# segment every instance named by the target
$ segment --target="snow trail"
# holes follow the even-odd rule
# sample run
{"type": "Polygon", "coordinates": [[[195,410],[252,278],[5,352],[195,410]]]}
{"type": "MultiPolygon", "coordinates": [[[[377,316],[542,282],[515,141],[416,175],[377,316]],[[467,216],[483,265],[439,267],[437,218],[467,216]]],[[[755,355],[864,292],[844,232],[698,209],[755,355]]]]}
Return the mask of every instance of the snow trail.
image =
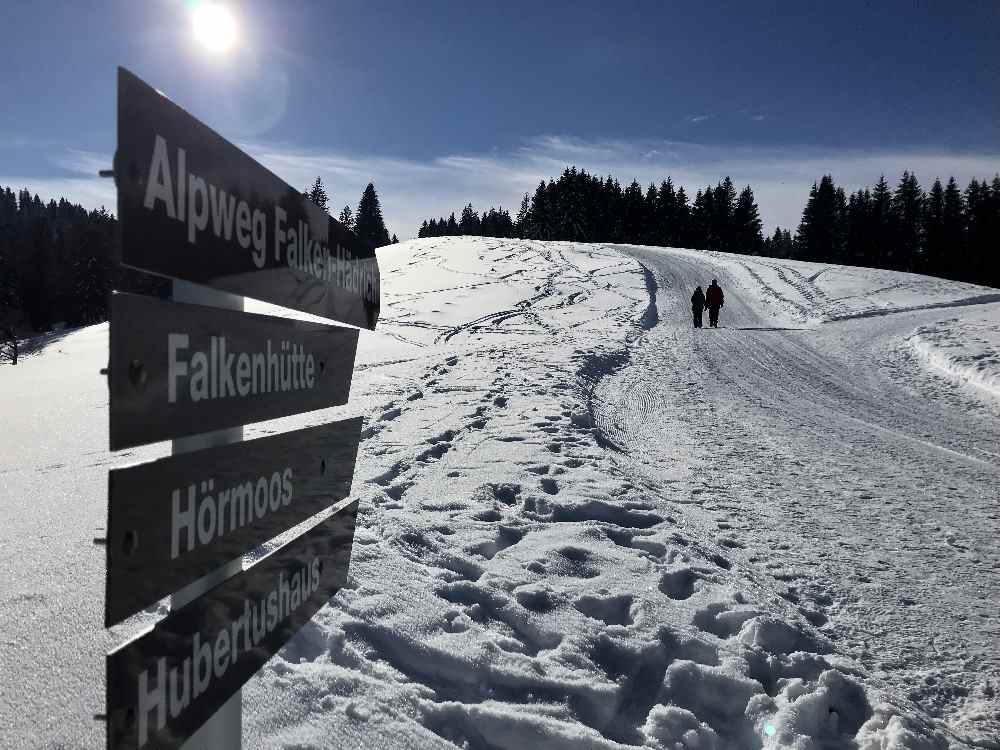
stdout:
{"type": "MultiPolygon", "coordinates": [[[[362,332],[350,405],[248,427],[249,438],[360,414],[366,417],[352,494],[362,499],[348,585],[244,689],[245,747],[616,748],[894,748],[996,747],[997,617],[997,442],[1000,407],[982,391],[930,370],[907,337],[944,316],[997,321],[996,303],[831,321],[837,315],[969,300],[990,290],[907,275],[688,251],[477,238],[433,238],[381,249],[383,315],[377,332],[362,332]],[[689,296],[714,276],[728,296],[719,330],[690,331],[689,296]]],[[[3,592],[3,671],[20,677],[0,682],[0,744],[18,747],[100,747],[104,738],[90,717],[103,709],[102,652],[165,614],[164,603],[106,634],[101,627],[103,559],[90,542],[105,523],[104,477],[107,467],[163,455],[163,446],[107,456],[106,391],[97,374],[107,347],[107,325],[71,332],[0,375],[0,383],[21,396],[0,435],[0,566],[17,587],[3,592]],[[66,688],[51,692],[54,673],[66,688]]],[[[249,301],[248,310],[307,317],[249,301]]]]}

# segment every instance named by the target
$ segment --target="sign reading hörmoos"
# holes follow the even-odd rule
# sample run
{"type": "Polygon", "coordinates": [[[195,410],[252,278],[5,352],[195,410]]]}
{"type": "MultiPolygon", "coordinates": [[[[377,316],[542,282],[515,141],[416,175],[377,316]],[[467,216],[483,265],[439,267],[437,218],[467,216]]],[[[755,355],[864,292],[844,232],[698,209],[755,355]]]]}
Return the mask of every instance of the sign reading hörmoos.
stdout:
{"type": "Polygon", "coordinates": [[[105,625],[109,627],[217,569],[222,562],[235,559],[349,495],[362,425],[361,417],[248,441],[173,456],[109,472],[106,608],[105,625]]]}
{"type": "Polygon", "coordinates": [[[121,263],[134,268],[289,307],[360,327],[375,328],[379,310],[380,280],[375,250],[281,179],[128,71],[118,68],[118,143],[114,171],[118,194],[121,263]]]}
{"type": "Polygon", "coordinates": [[[356,500],[344,503],[328,518],[247,570],[231,578],[164,618],[150,631],[107,655],[108,750],[177,749],[346,583],[357,506],[356,500]]]}
{"type": "Polygon", "coordinates": [[[359,332],[355,329],[172,302],[132,294],[114,293],[111,298],[110,361],[110,441],[112,450],[226,428],[346,403],[348,399],[359,332]]]}

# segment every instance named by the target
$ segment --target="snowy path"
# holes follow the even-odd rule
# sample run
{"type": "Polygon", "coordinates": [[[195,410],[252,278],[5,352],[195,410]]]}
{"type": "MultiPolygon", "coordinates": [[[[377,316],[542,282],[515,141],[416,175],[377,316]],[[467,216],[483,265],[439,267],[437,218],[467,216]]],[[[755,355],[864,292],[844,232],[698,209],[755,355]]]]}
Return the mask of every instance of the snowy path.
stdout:
{"type": "MultiPolygon", "coordinates": [[[[941,318],[941,309],[863,317],[800,331],[777,328],[747,302],[756,301],[731,278],[725,264],[652,250],[630,251],[657,277],[660,324],[643,338],[628,369],[602,386],[598,396],[612,438],[651,477],[677,460],[670,443],[680,438],[689,447],[685,462],[693,500],[716,517],[722,539],[736,555],[773,580],[837,645],[932,715],[944,717],[959,736],[1000,737],[997,699],[977,701],[988,681],[1000,685],[1000,544],[1000,454],[1000,420],[996,406],[946,389],[922,371],[901,341],[920,324],[941,318]],[[719,330],[692,330],[687,322],[689,290],[715,276],[730,291],[719,330]]],[[[1000,306],[993,304],[993,320],[1000,318],[1000,306]]]]}
{"type": "MultiPolygon", "coordinates": [[[[1000,329],[1000,307],[983,288],[909,275],[684,251],[471,238],[435,238],[382,248],[383,309],[377,332],[362,332],[350,405],[247,427],[248,439],[360,414],[366,418],[352,493],[361,501],[348,585],[243,689],[245,748],[574,748],[881,750],[998,747],[998,485],[1000,402],[980,386],[996,373],[989,347],[1000,329]],[[691,331],[687,301],[693,286],[716,275],[728,289],[721,330],[691,331]],[[967,319],[974,319],[984,347],[947,348],[967,319]],[[928,355],[947,351],[947,368],[928,366],[928,355]],[[979,380],[955,376],[974,366],[979,380]]],[[[0,375],[4,424],[0,443],[0,747],[98,748],[104,735],[92,717],[103,710],[103,653],[166,614],[163,602],[112,631],[102,629],[103,553],[91,541],[105,530],[107,468],[163,455],[165,445],[108,455],[106,387],[97,372],[106,362],[107,324],[59,335],[0,375]]],[[[249,301],[250,311],[290,314],[249,301]]]]}

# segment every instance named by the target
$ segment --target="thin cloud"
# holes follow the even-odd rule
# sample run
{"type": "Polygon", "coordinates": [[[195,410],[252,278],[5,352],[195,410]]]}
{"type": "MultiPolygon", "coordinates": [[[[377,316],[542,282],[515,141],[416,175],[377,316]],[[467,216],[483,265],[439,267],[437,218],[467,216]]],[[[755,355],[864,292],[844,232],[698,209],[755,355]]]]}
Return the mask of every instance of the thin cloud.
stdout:
{"type": "Polygon", "coordinates": [[[703,114],[701,115],[694,115],[687,118],[689,122],[695,123],[699,123],[711,118],[713,116],[709,114],[703,114]]]}
{"type": "MultiPolygon", "coordinates": [[[[565,135],[544,135],[528,139],[508,152],[452,154],[424,160],[296,148],[289,144],[243,143],[239,146],[290,184],[303,189],[320,175],[331,197],[331,213],[336,215],[345,204],[355,210],[361,194],[369,180],[377,186],[389,231],[403,239],[415,236],[422,220],[457,212],[470,201],[479,211],[499,205],[515,213],[525,192],[532,195],[540,180],[555,178],[570,164],[599,176],[611,174],[626,182],[634,178],[644,185],[670,177],[693,198],[695,192],[730,175],[738,189],[747,184],[753,186],[766,232],[771,233],[776,225],[793,230],[797,226],[811,184],[827,172],[848,192],[876,182],[882,173],[894,184],[905,168],[915,173],[926,190],[937,176],[944,180],[953,175],[964,186],[972,177],[989,178],[1000,171],[1000,153],[954,153],[926,150],[837,150],[795,147],[720,146],[662,140],[587,140],[565,135]]],[[[79,151],[65,154],[65,164],[75,164],[80,172],[94,177],[0,176],[0,185],[26,186],[44,198],[62,196],[91,208],[116,205],[113,181],[98,178],[92,166],[110,164],[109,157],[79,151]]]]}

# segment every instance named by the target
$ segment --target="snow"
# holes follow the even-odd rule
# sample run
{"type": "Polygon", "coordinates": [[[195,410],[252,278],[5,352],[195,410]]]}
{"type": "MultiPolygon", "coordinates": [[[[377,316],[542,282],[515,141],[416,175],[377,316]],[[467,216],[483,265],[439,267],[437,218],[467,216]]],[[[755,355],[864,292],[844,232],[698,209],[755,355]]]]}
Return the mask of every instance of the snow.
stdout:
{"type": "MultiPolygon", "coordinates": [[[[366,417],[352,495],[362,499],[348,584],[244,689],[244,746],[256,748],[396,747],[443,748],[892,748],[1000,747],[1000,652],[998,512],[1000,405],[995,397],[1000,306],[997,290],[907,274],[688,250],[436,237],[380,249],[384,306],[377,332],[362,332],[350,405],[249,426],[248,438],[359,414],[366,417]],[[719,330],[691,330],[688,298],[716,276],[728,295],[719,330]]],[[[103,710],[103,653],[166,613],[162,603],[110,632],[102,630],[103,551],[90,541],[104,529],[106,469],[165,454],[165,445],[108,455],[106,388],[97,372],[106,362],[107,325],[63,333],[0,372],[5,429],[0,435],[0,567],[5,583],[0,611],[0,746],[98,748],[104,737],[92,715],[103,710]]],[[[249,311],[292,314],[248,300],[249,311]]]]}
{"type": "Polygon", "coordinates": [[[978,388],[995,397],[1000,399],[1000,323],[995,316],[979,315],[980,316],[953,317],[927,325],[919,326],[907,340],[917,355],[931,368],[961,383],[965,383],[978,388]]]}

